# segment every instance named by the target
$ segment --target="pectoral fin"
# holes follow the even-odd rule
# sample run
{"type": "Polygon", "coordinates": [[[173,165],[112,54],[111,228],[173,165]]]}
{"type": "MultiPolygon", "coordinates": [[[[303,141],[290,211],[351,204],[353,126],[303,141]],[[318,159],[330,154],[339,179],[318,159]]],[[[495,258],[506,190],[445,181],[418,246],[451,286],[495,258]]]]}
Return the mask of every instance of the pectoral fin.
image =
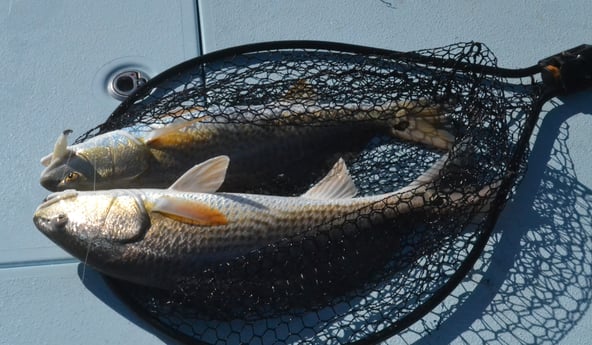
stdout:
{"type": "Polygon", "coordinates": [[[155,212],[161,214],[166,217],[183,223],[202,226],[211,226],[224,225],[228,223],[228,221],[224,214],[217,210],[202,202],[171,196],[163,196],[157,200],[152,208],[152,212],[155,212]]]}
{"type": "Polygon", "coordinates": [[[196,165],[185,173],[170,186],[168,189],[180,191],[202,193],[212,193],[217,191],[224,181],[229,164],[229,156],[218,156],[196,165]]]}
{"type": "Polygon", "coordinates": [[[188,145],[196,140],[195,134],[183,130],[203,121],[207,116],[203,116],[193,120],[180,120],[164,127],[152,130],[152,131],[144,141],[147,146],[154,149],[170,149],[179,148],[188,145]]]}
{"type": "Polygon", "coordinates": [[[326,199],[349,198],[354,197],[357,192],[357,189],[348,171],[344,161],[341,157],[327,175],[320,181],[312,187],[305,193],[301,197],[312,199],[326,199]]]}

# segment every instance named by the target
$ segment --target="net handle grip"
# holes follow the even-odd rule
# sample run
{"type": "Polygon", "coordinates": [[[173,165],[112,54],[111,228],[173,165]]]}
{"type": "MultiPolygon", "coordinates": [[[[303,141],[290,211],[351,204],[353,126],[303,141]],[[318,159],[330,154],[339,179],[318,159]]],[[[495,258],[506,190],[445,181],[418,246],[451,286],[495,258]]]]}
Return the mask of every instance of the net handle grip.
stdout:
{"type": "Polygon", "coordinates": [[[539,61],[539,65],[543,68],[541,72],[543,83],[561,94],[569,94],[592,87],[592,45],[583,44],[578,46],[546,58],[539,61]]]}

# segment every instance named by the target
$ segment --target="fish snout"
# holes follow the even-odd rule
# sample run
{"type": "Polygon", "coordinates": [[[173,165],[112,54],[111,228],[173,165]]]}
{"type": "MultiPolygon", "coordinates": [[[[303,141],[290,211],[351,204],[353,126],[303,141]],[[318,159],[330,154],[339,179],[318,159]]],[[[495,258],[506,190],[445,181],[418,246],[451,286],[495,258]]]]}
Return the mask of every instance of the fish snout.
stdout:
{"type": "Polygon", "coordinates": [[[38,229],[45,233],[47,233],[62,229],[66,226],[69,220],[66,212],[61,209],[59,202],[68,199],[75,198],[79,193],[71,189],[66,191],[53,193],[49,195],[44,199],[42,204],[38,206],[38,207],[34,214],[33,220],[38,229]]]}
{"type": "Polygon", "coordinates": [[[57,231],[64,228],[68,222],[68,218],[66,214],[61,213],[54,215],[49,216],[42,214],[38,211],[34,216],[33,220],[37,228],[41,231],[45,233],[49,233],[57,231]]]}
{"type": "Polygon", "coordinates": [[[59,190],[58,187],[60,181],[56,179],[52,176],[51,175],[46,173],[47,169],[42,173],[40,180],[40,184],[46,189],[53,192],[57,192],[59,190]]]}

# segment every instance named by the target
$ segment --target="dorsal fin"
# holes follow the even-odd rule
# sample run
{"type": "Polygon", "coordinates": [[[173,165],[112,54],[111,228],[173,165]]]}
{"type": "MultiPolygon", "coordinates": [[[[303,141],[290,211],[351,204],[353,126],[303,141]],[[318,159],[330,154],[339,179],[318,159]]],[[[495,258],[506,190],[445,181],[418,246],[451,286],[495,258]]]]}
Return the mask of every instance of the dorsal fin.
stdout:
{"type": "Polygon", "coordinates": [[[202,116],[192,120],[180,120],[172,123],[160,128],[153,129],[144,141],[147,146],[154,149],[162,149],[179,147],[195,141],[195,136],[193,134],[182,130],[205,120],[208,116],[202,116]]]}
{"type": "Polygon", "coordinates": [[[189,192],[212,193],[217,191],[224,181],[229,164],[229,156],[217,156],[201,163],[188,170],[169,187],[169,189],[173,190],[189,192]]]}
{"type": "Polygon", "coordinates": [[[327,175],[300,197],[312,199],[326,199],[349,198],[353,197],[357,194],[357,189],[351,177],[344,161],[341,157],[327,175]]]}
{"type": "Polygon", "coordinates": [[[151,211],[158,213],[168,218],[191,225],[208,226],[224,225],[228,223],[226,216],[218,210],[203,202],[172,196],[163,196],[157,199],[151,211]]]}
{"type": "Polygon", "coordinates": [[[54,160],[59,159],[64,157],[68,154],[67,143],[67,138],[70,133],[72,133],[72,130],[66,128],[60,135],[56,141],[52,154],[46,156],[41,159],[41,165],[47,166],[54,160]]]}
{"type": "Polygon", "coordinates": [[[297,101],[307,103],[312,103],[318,99],[318,96],[316,91],[310,83],[305,79],[299,79],[292,85],[281,99],[281,101],[297,101]]]}

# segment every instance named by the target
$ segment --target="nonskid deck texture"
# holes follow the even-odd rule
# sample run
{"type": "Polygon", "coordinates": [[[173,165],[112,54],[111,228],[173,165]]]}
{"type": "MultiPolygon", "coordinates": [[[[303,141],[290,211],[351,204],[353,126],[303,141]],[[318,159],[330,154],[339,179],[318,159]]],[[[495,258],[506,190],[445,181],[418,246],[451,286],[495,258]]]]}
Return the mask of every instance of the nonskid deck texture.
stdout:
{"type": "MultiPolygon", "coordinates": [[[[486,43],[496,54],[502,67],[523,67],[556,52],[583,43],[592,31],[586,16],[592,9],[588,2],[582,0],[552,12],[544,4],[522,5],[507,1],[501,3],[442,5],[377,0],[365,4],[334,2],[319,5],[312,0],[285,6],[268,1],[249,8],[240,2],[200,2],[182,1],[170,6],[120,2],[75,4],[61,2],[44,5],[7,1],[0,16],[0,70],[5,124],[0,131],[6,143],[1,155],[6,168],[0,170],[4,224],[0,228],[0,344],[91,344],[140,342],[144,344],[175,343],[138,318],[106,287],[97,273],[80,265],[39,233],[31,221],[33,211],[47,193],[37,184],[42,167],[37,161],[52,148],[56,135],[66,128],[72,128],[77,135],[103,121],[118,103],[104,90],[102,82],[111,71],[132,62],[152,75],[198,54],[200,45],[205,52],[240,44],[281,39],[309,39],[338,41],[401,50],[436,47],[459,41],[477,40],[486,43]]],[[[592,169],[587,140],[592,124],[589,92],[568,97],[543,118],[535,136],[527,174],[499,220],[496,230],[475,269],[438,309],[387,343],[454,343],[565,344],[584,343],[590,338],[592,281],[592,224],[591,207],[592,169]]],[[[284,339],[285,329],[275,332],[284,339]]]]}

